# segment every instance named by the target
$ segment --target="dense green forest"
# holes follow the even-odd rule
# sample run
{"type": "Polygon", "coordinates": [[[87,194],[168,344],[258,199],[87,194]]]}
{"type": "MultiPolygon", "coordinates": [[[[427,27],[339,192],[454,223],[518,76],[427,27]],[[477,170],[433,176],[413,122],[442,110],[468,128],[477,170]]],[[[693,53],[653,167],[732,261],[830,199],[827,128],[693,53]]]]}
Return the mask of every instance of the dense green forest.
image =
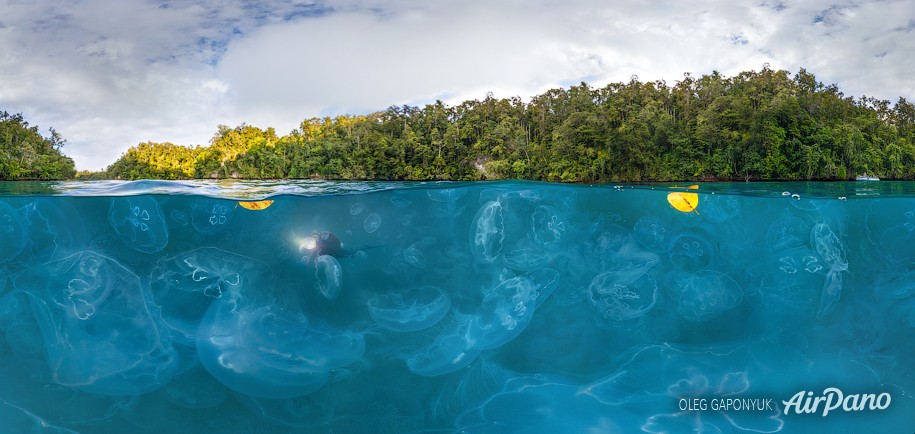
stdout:
{"type": "Polygon", "coordinates": [[[717,179],[848,179],[865,172],[886,178],[915,179],[915,107],[903,99],[895,102],[844,96],[835,85],[824,85],[802,68],[796,75],[766,67],[728,78],[717,73],[696,77],[687,74],[672,87],[663,81],[616,83],[595,89],[584,83],[565,89],[553,89],[524,102],[520,98],[471,100],[453,107],[438,102],[421,107],[401,106],[368,115],[308,119],[286,137],[245,124],[234,128],[220,126],[209,146],[188,148],[167,143],[143,143],[131,149],[108,168],[108,176],[125,179],[214,177],[421,180],[468,180],[514,178],[575,182],[717,179]]]}
{"type": "MultiPolygon", "coordinates": [[[[894,103],[869,97],[847,97],[834,85],[825,85],[804,69],[794,74],[765,66],[759,71],[748,71],[729,78],[716,73],[695,77],[687,73],[672,86],[663,81],[642,82],[634,75],[629,82],[594,88],[585,83],[565,89],[552,89],[525,102],[521,98],[497,99],[491,95],[450,107],[439,101],[424,107],[396,106],[370,114],[307,119],[286,136],[278,136],[273,128],[263,129],[243,124],[234,128],[221,125],[208,145],[189,147],[166,143],[142,143],[128,150],[103,173],[80,174],[86,177],[183,179],[188,178],[298,178],[408,180],[469,180],[513,178],[567,182],[721,180],[842,180],[866,173],[889,179],[915,179],[915,107],[903,98],[894,103]]],[[[46,144],[58,148],[55,134],[46,144]]]]}
{"type": "Polygon", "coordinates": [[[35,126],[30,127],[21,114],[12,115],[4,111],[0,111],[0,180],[51,179],[62,179],[75,177],[74,161],[60,152],[65,142],[58,133],[51,128],[49,138],[43,137],[35,126]]]}

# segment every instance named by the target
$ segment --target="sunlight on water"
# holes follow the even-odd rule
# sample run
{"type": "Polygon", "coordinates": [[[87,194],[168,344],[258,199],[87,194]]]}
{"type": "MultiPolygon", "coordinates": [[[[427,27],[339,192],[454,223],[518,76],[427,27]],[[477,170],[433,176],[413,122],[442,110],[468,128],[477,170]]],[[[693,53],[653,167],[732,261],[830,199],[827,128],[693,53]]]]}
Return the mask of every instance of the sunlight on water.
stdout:
{"type": "Polygon", "coordinates": [[[560,185],[529,182],[455,183],[158,181],[0,183],[0,432],[176,432],[910,432],[915,423],[915,243],[915,183],[807,183],[701,184],[696,212],[678,212],[667,200],[671,185],[560,185]],[[267,209],[249,210],[237,200],[274,199],[267,209]]]}

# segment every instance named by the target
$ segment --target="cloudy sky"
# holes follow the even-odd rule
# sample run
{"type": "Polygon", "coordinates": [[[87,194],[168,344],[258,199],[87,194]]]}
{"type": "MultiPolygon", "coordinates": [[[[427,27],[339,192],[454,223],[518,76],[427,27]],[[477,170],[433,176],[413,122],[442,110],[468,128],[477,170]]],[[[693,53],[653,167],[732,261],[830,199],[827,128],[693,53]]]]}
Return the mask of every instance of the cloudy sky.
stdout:
{"type": "Polygon", "coordinates": [[[697,76],[716,70],[727,76],[746,70],[759,70],[764,63],[793,72],[803,67],[827,84],[837,84],[846,95],[915,100],[915,0],[860,1],[812,0],[666,0],[656,1],[618,0],[346,0],[321,2],[182,0],[0,0],[0,110],[22,114],[35,126],[56,128],[68,141],[64,149],[81,170],[99,170],[116,160],[128,148],[145,141],[206,145],[220,123],[234,127],[242,122],[287,133],[308,117],[366,113],[401,104],[421,105],[439,99],[454,104],[493,92],[496,97],[530,97],[552,88],[586,81],[597,87],[637,75],[641,81],[665,80],[672,85],[688,71],[697,76]]]}

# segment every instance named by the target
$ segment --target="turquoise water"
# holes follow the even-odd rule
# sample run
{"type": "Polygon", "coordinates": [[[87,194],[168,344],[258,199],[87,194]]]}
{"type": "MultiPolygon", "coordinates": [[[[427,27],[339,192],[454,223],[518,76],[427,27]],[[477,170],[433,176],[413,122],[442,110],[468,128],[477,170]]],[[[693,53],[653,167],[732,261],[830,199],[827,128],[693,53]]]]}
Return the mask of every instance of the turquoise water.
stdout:
{"type": "Polygon", "coordinates": [[[525,182],[483,183],[274,183],[141,181],[81,183],[0,183],[0,431],[105,433],[222,432],[911,432],[915,426],[915,183],[700,184],[697,212],[679,212],[668,203],[669,185],[560,185],[525,182]],[[247,210],[238,202],[273,199],[265,210],[247,210]]]}

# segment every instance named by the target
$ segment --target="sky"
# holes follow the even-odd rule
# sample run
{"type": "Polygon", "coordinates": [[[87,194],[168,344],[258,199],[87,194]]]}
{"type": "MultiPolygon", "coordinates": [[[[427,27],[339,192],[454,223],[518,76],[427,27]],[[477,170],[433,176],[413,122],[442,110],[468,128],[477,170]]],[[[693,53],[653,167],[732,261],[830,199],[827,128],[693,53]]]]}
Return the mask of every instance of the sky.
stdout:
{"type": "Polygon", "coordinates": [[[672,86],[688,72],[695,77],[717,71],[728,77],[768,65],[794,73],[803,67],[825,84],[836,84],[846,96],[915,100],[915,0],[847,1],[825,0],[640,0],[352,0],[301,2],[290,1],[0,0],[0,112],[21,113],[46,136],[51,126],[67,140],[62,152],[74,159],[78,170],[103,170],[130,147],[147,141],[206,146],[220,124],[232,127],[245,123],[285,134],[310,117],[371,113],[397,104],[423,105],[439,99],[453,105],[492,93],[497,98],[518,96],[526,100],[549,89],[586,82],[595,87],[628,80],[635,74],[642,81],[664,80],[672,86]]]}

